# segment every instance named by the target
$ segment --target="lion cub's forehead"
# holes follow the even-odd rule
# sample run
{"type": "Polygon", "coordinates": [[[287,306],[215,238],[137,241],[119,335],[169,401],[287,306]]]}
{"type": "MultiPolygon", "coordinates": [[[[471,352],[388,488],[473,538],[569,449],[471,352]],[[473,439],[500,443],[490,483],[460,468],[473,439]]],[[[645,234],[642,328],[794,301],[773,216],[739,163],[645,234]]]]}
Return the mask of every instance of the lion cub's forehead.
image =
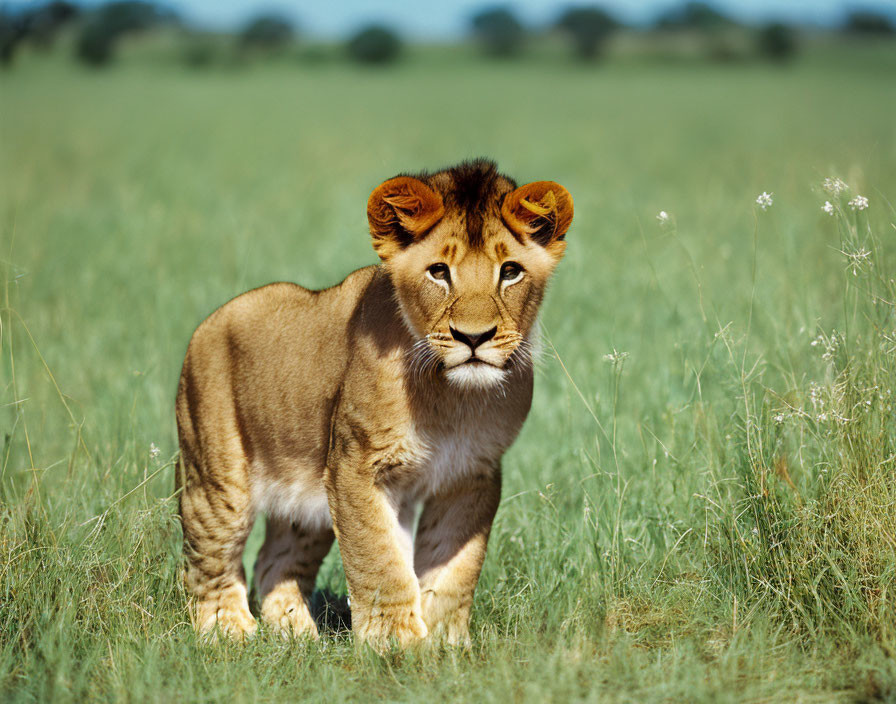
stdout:
{"type": "Polygon", "coordinates": [[[477,246],[472,246],[463,234],[463,229],[459,227],[453,227],[449,226],[438,228],[434,234],[436,238],[434,255],[441,261],[453,266],[457,266],[464,262],[500,263],[515,256],[519,256],[524,247],[514,240],[504,227],[484,228],[484,236],[477,246]]]}
{"type": "Polygon", "coordinates": [[[514,181],[498,172],[495,163],[485,160],[477,160],[435,173],[422,179],[441,195],[445,208],[444,227],[439,229],[450,239],[457,239],[454,251],[450,249],[450,243],[446,243],[444,257],[454,259],[465,254],[466,249],[482,250],[493,256],[495,243],[510,235],[503,223],[500,213],[501,204],[505,195],[517,187],[514,181]]]}

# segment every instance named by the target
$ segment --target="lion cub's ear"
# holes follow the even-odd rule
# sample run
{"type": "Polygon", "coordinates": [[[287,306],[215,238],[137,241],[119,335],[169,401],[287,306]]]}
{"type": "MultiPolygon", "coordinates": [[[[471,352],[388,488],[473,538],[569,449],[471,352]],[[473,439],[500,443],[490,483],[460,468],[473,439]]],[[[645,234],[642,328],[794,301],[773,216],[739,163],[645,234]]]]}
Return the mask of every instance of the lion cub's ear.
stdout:
{"type": "Polygon", "coordinates": [[[502,204],[501,213],[506,225],[517,234],[528,237],[542,246],[547,247],[564,238],[573,218],[573,199],[564,187],[552,181],[539,181],[525,185],[506,195],[502,204]]]}
{"type": "Polygon", "coordinates": [[[387,180],[372,192],[368,202],[367,213],[374,248],[384,261],[401,249],[408,246],[428,232],[444,216],[444,206],[441,196],[418,179],[403,176],[387,180]]]}

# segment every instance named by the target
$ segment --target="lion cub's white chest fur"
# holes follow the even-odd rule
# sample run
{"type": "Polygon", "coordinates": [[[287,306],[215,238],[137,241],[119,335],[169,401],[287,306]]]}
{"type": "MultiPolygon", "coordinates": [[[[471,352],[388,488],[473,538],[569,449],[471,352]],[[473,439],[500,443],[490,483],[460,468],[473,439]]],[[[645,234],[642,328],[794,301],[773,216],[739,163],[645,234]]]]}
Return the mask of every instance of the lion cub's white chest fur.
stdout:
{"type": "Polygon", "coordinates": [[[498,459],[512,439],[503,437],[503,433],[478,413],[456,414],[453,423],[443,421],[436,427],[409,426],[403,444],[403,463],[412,471],[414,479],[407,487],[406,492],[409,498],[417,501],[426,499],[450,488],[498,459]]]}

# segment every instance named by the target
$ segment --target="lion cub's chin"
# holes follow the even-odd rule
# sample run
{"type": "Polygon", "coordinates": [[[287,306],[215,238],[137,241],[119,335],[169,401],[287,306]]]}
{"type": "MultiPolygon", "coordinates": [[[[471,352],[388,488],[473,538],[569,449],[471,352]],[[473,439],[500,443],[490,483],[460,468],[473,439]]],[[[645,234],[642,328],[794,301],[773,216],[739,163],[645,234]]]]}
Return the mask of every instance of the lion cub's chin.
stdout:
{"type": "Polygon", "coordinates": [[[464,389],[488,389],[500,385],[506,378],[508,371],[483,362],[467,362],[455,366],[445,371],[445,376],[451,384],[464,389]]]}

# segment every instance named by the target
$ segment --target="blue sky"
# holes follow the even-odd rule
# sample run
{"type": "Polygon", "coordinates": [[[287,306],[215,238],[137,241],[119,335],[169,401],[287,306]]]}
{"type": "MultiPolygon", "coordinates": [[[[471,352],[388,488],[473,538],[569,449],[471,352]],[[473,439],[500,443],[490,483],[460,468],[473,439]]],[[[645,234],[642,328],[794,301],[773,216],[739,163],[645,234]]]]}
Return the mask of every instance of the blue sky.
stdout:
{"type": "MultiPolygon", "coordinates": [[[[560,9],[571,4],[584,4],[571,0],[407,0],[166,0],[170,4],[196,23],[216,28],[232,28],[260,10],[273,10],[289,16],[299,24],[302,33],[336,38],[344,36],[366,23],[381,20],[398,29],[407,36],[425,39],[453,38],[465,33],[470,14],[485,5],[505,4],[513,8],[525,23],[540,25],[555,17],[560,9]]],[[[896,0],[716,0],[716,6],[745,21],[783,19],[825,25],[836,24],[847,7],[859,6],[884,11],[896,18],[896,0]]],[[[678,0],[605,0],[598,3],[628,22],[647,22],[663,8],[678,4],[678,0]]],[[[97,4],[95,0],[83,4],[97,4]]]]}
{"type": "MultiPolygon", "coordinates": [[[[472,12],[486,4],[495,4],[484,0],[330,0],[255,2],[240,0],[174,0],[186,15],[204,23],[227,26],[239,22],[260,8],[279,10],[292,17],[310,34],[339,37],[370,21],[382,20],[410,35],[422,38],[448,38],[458,36],[466,30],[467,19],[472,12]]],[[[896,14],[896,0],[859,0],[848,5],[844,0],[718,0],[715,5],[744,20],[755,21],[772,18],[805,21],[821,24],[835,24],[843,14],[845,7],[859,4],[896,14]]],[[[601,4],[627,22],[649,21],[661,9],[677,4],[675,0],[607,0],[601,4]]],[[[570,4],[569,0],[518,0],[507,2],[527,24],[542,24],[555,16],[560,9],[570,4]]]]}

